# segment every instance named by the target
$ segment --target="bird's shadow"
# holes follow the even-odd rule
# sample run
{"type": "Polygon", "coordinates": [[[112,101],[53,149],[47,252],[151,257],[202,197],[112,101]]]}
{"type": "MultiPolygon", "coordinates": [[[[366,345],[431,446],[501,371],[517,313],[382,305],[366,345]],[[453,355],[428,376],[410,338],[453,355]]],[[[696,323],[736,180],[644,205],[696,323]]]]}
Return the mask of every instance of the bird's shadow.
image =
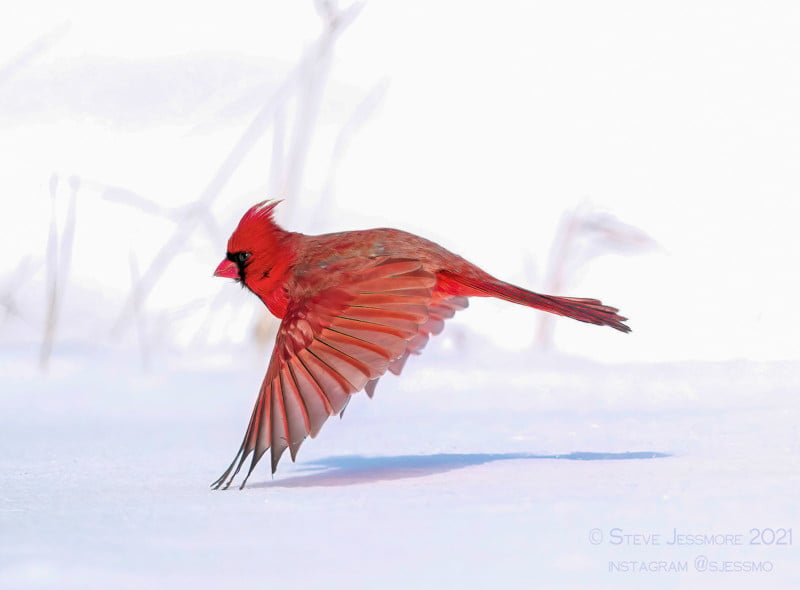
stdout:
{"type": "Polygon", "coordinates": [[[326,457],[307,464],[298,470],[301,473],[287,478],[249,484],[248,487],[264,488],[281,487],[289,488],[300,487],[332,487],[420,477],[498,461],[517,460],[551,460],[596,461],[636,460],[666,458],[672,455],[664,453],[649,451],[631,451],[627,452],[574,452],[566,454],[551,454],[547,455],[524,453],[482,453],[462,454],[442,453],[427,455],[374,456],[349,455],[326,457]]]}

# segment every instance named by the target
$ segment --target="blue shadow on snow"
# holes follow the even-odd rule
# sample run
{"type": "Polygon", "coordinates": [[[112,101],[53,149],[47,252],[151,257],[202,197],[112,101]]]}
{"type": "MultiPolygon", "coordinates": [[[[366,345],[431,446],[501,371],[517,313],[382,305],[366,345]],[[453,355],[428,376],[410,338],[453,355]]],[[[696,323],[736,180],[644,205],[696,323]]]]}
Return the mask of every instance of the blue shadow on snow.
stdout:
{"type": "Polygon", "coordinates": [[[299,471],[310,471],[313,473],[264,482],[253,482],[247,487],[298,487],[343,486],[391,480],[420,477],[498,461],[517,460],[557,460],[590,461],[636,460],[666,458],[672,456],[665,453],[646,451],[614,452],[579,452],[544,455],[525,453],[484,453],[462,454],[443,453],[428,455],[379,456],[369,457],[357,455],[335,456],[322,458],[307,464],[299,471]]]}

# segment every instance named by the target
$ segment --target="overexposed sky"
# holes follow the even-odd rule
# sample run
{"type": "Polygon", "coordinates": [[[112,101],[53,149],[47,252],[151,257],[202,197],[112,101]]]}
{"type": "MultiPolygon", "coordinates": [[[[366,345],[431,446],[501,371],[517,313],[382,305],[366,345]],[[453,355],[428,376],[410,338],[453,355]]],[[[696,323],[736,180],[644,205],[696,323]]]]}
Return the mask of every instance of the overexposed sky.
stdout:
{"type": "MultiPolygon", "coordinates": [[[[543,285],[550,246],[563,213],[584,201],[649,234],[661,247],[637,256],[607,255],[590,263],[564,294],[596,297],[621,308],[635,330],[629,337],[568,321],[559,321],[555,339],[560,350],[603,360],[800,358],[798,298],[800,159],[800,9],[786,3],[680,2],[660,5],[633,2],[371,3],[339,39],[308,158],[301,198],[281,218],[294,229],[317,232],[391,225],[428,236],[504,279],[535,289],[543,285]],[[368,110],[366,117],[336,146],[354,113],[368,110]],[[320,208],[326,186],[335,200],[320,208]],[[374,109],[358,109],[372,95],[374,109]]],[[[225,3],[138,3],[125,8],[97,2],[20,4],[0,25],[0,153],[3,157],[0,237],[5,251],[20,252],[0,265],[0,278],[25,254],[41,257],[47,233],[48,181],[52,173],[124,187],[173,208],[195,201],[257,110],[319,34],[320,21],[310,2],[225,3]],[[49,32],[43,50],[30,45],[49,32]]],[[[152,222],[89,195],[81,199],[73,268],[75,279],[121,294],[130,286],[129,251],[145,266],[172,230],[168,222],[152,222]]],[[[191,241],[149,303],[159,310],[226,289],[208,276],[224,251],[224,234],[215,252],[208,238],[191,241]]],[[[267,132],[235,173],[213,208],[223,235],[268,186],[271,138],[267,132]]],[[[532,343],[537,319],[530,311],[499,302],[478,301],[459,321],[488,340],[512,349],[524,349],[532,343]]]]}

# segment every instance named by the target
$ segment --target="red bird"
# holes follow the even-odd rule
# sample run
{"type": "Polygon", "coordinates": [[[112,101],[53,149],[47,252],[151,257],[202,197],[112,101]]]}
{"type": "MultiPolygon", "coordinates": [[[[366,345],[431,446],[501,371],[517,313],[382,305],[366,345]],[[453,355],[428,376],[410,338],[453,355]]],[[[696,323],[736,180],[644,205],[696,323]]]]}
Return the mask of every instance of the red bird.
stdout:
{"type": "Polygon", "coordinates": [[[630,330],[616,309],[593,299],[541,295],[498,280],[471,263],[427,239],[396,229],[376,229],[311,236],[285,231],[274,222],[273,211],[278,201],[264,201],[247,210],[228,242],[226,259],[221,262],[213,275],[237,280],[259,297],[273,315],[281,319],[273,353],[242,443],[232,463],[212,487],[228,488],[249,455],[253,454],[242,488],[261,457],[270,449],[273,474],[283,452],[288,448],[293,462],[299,447],[308,435],[315,437],[328,417],[343,411],[352,394],[364,389],[371,398],[378,380],[387,371],[399,374],[409,354],[420,354],[430,335],[440,333],[446,320],[467,306],[469,296],[494,297],[594,324],[606,325],[626,333],[630,330]]]}

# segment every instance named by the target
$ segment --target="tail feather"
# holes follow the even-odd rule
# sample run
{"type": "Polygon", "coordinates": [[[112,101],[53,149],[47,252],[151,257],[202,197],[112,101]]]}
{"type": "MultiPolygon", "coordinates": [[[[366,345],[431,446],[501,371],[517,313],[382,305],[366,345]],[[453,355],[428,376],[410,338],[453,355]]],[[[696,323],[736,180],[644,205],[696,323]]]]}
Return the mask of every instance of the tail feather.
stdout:
{"type": "Polygon", "coordinates": [[[446,272],[449,281],[458,283],[475,291],[474,295],[480,295],[496,297],[514,303],[524,305],[552,313],[572,318],[584,322],[599,325],[606,325],[623,332],[630,332],[631,328],[623,323],[628,319],[617,314],[618,309],[604,304],[598,299],[565,297],[539,294],[498,280],[487,280],[475,279],[446,272]]]}

